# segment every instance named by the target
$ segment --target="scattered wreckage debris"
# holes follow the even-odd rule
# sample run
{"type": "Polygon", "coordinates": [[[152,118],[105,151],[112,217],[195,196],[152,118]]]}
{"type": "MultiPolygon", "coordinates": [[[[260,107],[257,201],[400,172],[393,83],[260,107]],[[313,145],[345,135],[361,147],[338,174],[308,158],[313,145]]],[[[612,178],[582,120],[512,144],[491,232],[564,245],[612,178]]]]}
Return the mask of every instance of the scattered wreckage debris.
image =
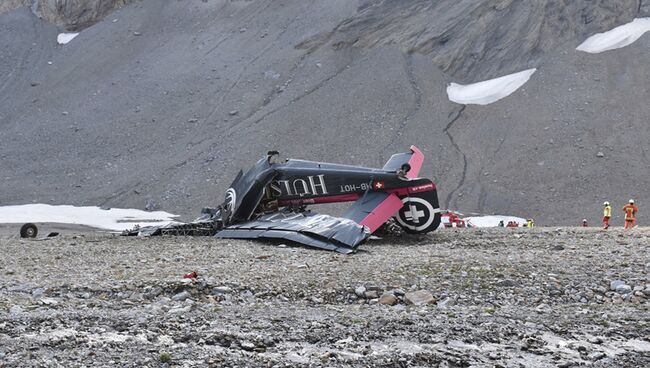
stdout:
{"type": "Polygon", "coordinates": [[[183,274],[183,279],[194,279],[198,278],[198,273],[195,271],[188,273],[184,275],[183,274]]]}
{"type": "Polygon", "coordinates": [[[214,236],[222,238],[245,238],[286,239],[312,247],[346,253],[352,252],[380,228],[417,234],[433,231],[439,226],[441,219],[436,186],[431,180],[418,177],[424,158],[423,152],[411,145],[410,152],[394,154],[381,169],[290,159],[277,163],[278,151],[271,151],[247,172],[241,171],[226,192],[224,202],[216,208],[205,208],[198,219],[189,223],[142,227],[124,231],[123,235],[153,236],[158,235],[190,235],[214,236]],[[308,205],[342,202],[355,202],[340,218],[307,211],[308,205]]]}
{"type": "Polygon", "coordinates": [[[50,238],[58,236],[60,234],[57,232],[52,232],[48,233],[45,237],[40,237],[42,238],[34,239],[37,237],[38,233],[38,229],[36,225],[32,223],[27,223],[22,226],[20,230],[20,234],[21,238],[40,240],[44,240],[50,238]]]}
{"type": "Polygon", "coordinates": [[[445,228],[453,228],[451,227],[461,228],[470,227],[470,225],[466,223],[466,221],[459,216],[462,214],[451,211],[447,211],[441,214],[442,223],[445,228]]]}

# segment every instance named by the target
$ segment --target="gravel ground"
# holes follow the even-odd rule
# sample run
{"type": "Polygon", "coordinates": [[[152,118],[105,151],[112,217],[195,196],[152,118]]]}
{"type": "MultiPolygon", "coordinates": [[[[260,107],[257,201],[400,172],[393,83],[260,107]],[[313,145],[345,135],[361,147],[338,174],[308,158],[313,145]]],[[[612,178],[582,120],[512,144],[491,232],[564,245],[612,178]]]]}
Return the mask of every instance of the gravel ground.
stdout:
{"type": "Polygon", "coordinates": [[[574,366],[615,367],[650,366],[650,323],[648,317],[650,285],[649,229],[636,229],[632,231],[564,228],[539,230],[482,229],[440,231],[425,237],[371,241],[355,255],[342,255],[281,244],[201,238],[126,238],[88,232],[41,241],[22,240],[4,233],[0,239],[0,367],[31,366],[317,366],[565,367],[574,366]],[[194,270],[200,276],[195,280],[181,278],[194,270]]]}

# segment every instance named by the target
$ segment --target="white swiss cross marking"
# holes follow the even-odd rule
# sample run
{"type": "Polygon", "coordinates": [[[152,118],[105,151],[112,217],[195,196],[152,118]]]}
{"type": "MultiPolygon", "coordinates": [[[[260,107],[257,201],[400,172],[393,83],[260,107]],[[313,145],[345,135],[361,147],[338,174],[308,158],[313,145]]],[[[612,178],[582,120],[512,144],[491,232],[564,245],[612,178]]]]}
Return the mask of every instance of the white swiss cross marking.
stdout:
{"type": "Polygon", "coordinates": [[[375,188],[378,189],[379,189],[383,188],[383,183],[381,182],[376,182],[375,184],[375,188]]]}
{"type": "Polygon", "coordinates": [[[425,212],[423,211],[418,211],[415,205],[410,204],[412,205],[409,205],[409,211],[406,211],[404,214],[407,220],[412,221],[416,224],[420,224],[420,218],[421,218],[425,216],[425,212]]]}

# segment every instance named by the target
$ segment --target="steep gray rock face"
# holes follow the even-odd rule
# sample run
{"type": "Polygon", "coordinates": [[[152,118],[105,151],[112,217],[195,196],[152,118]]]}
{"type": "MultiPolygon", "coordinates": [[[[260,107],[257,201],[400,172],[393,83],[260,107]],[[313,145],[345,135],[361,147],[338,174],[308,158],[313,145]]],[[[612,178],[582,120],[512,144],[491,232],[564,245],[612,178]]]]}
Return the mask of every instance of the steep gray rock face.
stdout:
{"type": "Polygon", "coordinates": [[[650,183],[647,159],[648,71],[649,34],[626,48],[595,55],[574,51],[590,32],[602,31],[639,15],[639,2],[580,2],[593,17],[582,18],[579,4],[548,1],[543,8],[518,2],[450,3],[433,15],[423,16],[432,10],[412,8],[417,2],[386,2],[361,6],[347,0],[167,1],[147,0],[127,5],[85,30],[68,45],[56,45],[57,28],[22,8],[0,16],[0,205],[34,202],[144,208],[148,202],[191,219],[203,206],[218,204],[235,174],[272,148],[281,150],[283,156],[381,167],[389,156],[416,143],[427,155],[422,174],[437,182],[442,206],[467,212],[496,213],[534,217],[538,224],[572,224],[584,218],[596,223],[604,199],[616,204],[633,197],[643,206],[644,190],[650,183]],[[504,74],[524,66],[536,66],[539,70],[518,92],[490,106],[461,106],[448,101],[445,89],[448,81],[504,74]],[[450,27],[449,50],[423,41],[433,35],[427,27],[441,23],[444,18],[450,27]],[[481,38],[480,27],[495,43],[468,61],[460,57],[475,47],[464,31],[481,38]],[[418,22],[422,31],[421,41],[409,38],[418,22]],[[446,74],[435,57],[450,59],[446,74]],[[479,21],[467,22],[467,9],[473,9],[479,21]],[[377,26],[393,16],[396,25],[377,26]],[[532,61],[516,54],[516,44],[532,61]],[[375,8],[390,6],[383,15],[375,8]],[[508,18],[522,15],[528,22],[508,18]],[[410,19],[401,19],[398,14],[411,14],[410,19]]]}
{"type": "Polygon", "coordinates": [[[33,0],[3,0],[0,4],[0,14],[3,13],[16,9],[20,7],[27,6],[31,5],[32,1],[33,0]]]}
{"type": "Polygon", "coordinates": [[[107,14],[133,0],[35,0],[37,4],[35,8],[38,14],[48,21],[70,31],[75,31],[83,29],[95,23],[103,18],[107,14]]]}
{"type": "Polygon", "coordinates": [[[364,0],[357,14],[338,25],[332,32],[321,35],[311,43],[327,40],[368,48],[384,45],[396,44],[405,52],[416,52],[429,55],[437,66],[457,80],[467,82],[482,80],[536,66],[544,54],[565,43],[574,44],[590,35],[632,20],[639,12],[640,0],[551,0],[529,1],[501,0],[484,1],[466,0],[448,0],[438,1],[364,0]]]}
{"type": "Polygon", "coordinates": [[[639,7],[639,16],[642,17],[649,17],[650,15],[650,0],[641,0],[639,7]]]}
{"type": "Polygon", "coordinates": [[[2,0],[4,1],[0,6],[0,13],[7,12],[25,6],[30,7],[35,14],[45,20],[63,29],[71,31],[78,31],[94,24],[103,18],[107,14],[133,0],[2,0]]]}

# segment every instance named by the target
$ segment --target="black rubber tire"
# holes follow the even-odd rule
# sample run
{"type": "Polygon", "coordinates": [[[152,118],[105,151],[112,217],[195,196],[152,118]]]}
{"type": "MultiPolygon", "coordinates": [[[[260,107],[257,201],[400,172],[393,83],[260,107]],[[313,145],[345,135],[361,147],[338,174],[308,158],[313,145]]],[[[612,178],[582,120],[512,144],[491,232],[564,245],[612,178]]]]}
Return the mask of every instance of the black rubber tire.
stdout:
{"type": "Polygon", "coordinates": [[[31,223],[27,223],[22,226],[20,230],[20,234],[21,238],[34,238],[36,237],[38,233],[38,229],[35,224],[31,223]]]}

